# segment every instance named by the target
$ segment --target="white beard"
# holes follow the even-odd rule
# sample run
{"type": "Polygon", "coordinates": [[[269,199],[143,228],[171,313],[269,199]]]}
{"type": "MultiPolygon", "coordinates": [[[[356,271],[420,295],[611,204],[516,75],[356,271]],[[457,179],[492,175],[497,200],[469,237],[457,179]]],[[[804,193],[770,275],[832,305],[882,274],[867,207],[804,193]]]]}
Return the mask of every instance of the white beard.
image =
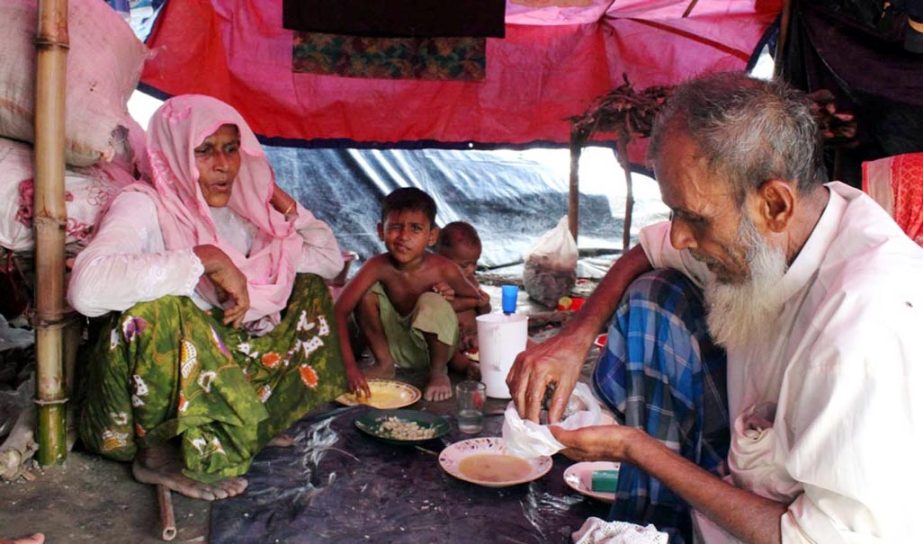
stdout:
{"type": "Polygon", "coordinates": [[[744,247],[748,248],[746,258],[750,271],[750,277],[743,284],[731,284],[716,282],[707,285],[704,295],[708,307],[707,324],[713,339],[726,348],[740,348],[758,343],[767,337],[767,331],[779,314],[784,301],[780,297],[778,284],[788,269],[783,251],[766,243],[747,216],[743,216],[737,235],[744,247]]]}

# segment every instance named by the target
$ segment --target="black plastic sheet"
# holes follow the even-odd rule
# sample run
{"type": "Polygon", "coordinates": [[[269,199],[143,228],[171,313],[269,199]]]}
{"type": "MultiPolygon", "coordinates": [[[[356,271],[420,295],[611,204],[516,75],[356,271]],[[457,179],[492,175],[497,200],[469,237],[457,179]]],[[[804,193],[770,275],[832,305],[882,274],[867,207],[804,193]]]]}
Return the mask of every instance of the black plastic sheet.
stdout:
{"type": "MultiPolygon", "coordinates": [[[[404,186],[417,187],[429,193],[437,203],[439,225],[458,220],[470,222],[478,231],[484,246],[480,266],[491,269],[522,262],[524,256],[541,236],[568,213],[568,173],[558,168],[561,159],[567,164],[567,151],[548,149],[523,152],[510,150],[373,149],[305,149],[264,146],[276,173],[278,183],[318,217],[330,225],[343,249],[357,252],[363,261],[385,250],[377,235],[376,226],[380,219],[380,202],[391,191],[404,186]]],[[[624,199],[616,195],[625,190],[621,172],[613,155],[611,161],[611,195],[580,190],[578,247],[582,250],[599,250],[614,254],[622,249],[624,199]]],[[[666,214],[653,181],[635,173],[635,201],[632,230],[634,242],[641,227],[665,218],[666,214]]],[[[588,187],[592,171],[582,174],[583,183],[588,187]]]]}
{"type": "MultiPolygon", "coordinates": [[[[368,407],[337,408],[302,420],[290,431],[296,435],[296,446],[289,448],[267,448],[257,456],[247,476],[250,485],[244,495],[214,503],[212,507],[210,541],[220,543],[284,542],[289,543],[351,543],[360,542],[415,543],[532,543],[571,542],[571,536],[590,515],[605,518],[610,506],[572,492],[563,481],[563,471],[571,462],[557,455],[550,473],[530,483],[503,488],[482,487],[453,478],[439,467],[438,453],[446,444],[473,437],[459,432],[452,417],[452,432],[441,439],[425,442],[420,447],[391,445],[357,431],[352,421],[368,407]]],[[[482,436],[499,436],[503,418],[499,414],[486,417],[482,436]]]]}

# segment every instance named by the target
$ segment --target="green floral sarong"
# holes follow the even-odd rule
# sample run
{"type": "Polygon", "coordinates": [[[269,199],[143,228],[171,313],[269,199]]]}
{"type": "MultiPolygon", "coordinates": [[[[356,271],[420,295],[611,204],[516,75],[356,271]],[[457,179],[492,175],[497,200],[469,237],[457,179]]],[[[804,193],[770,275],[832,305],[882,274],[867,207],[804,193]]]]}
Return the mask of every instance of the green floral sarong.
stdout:
{"type": "Polygon", "coordinates": [[[252,458],[267,442],[310,411],[346,391],[347,386],[329,291],[320,276],[299,274],[283,319],[269,334],[254,337],[221,324],[221,311],[203,312],[187,297],[170,296],[136,305],[119,315],[113,314],[103,328],[87,364],[84,400],[79,426],[80,436],[87,448],[117,460],[132,461],[139,447],[164,442],[179,435],[186,476],[200,481],[209,482],[246,473],[252,458]]]}

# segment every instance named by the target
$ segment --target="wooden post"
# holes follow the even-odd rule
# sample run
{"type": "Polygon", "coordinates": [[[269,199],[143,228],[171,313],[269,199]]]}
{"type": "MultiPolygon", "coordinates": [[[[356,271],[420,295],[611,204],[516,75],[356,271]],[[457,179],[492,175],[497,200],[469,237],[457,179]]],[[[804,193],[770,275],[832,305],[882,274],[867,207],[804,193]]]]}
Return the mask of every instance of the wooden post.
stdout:
{"type": "Polygon", "coordinates": [[[35,323],[37,371],[36,389],[38,420],[39,464],[46,465],[63,462],[66,458],[65,381],[63,366],[64,287],[64,251],[66,216],[64,193],[64,137],[66,81],[66,63],[69,44],[67,21],[67,0],[39,0],[36,51],[34,182],[34,224],[35,228],[36,308],[35,323]]]}
{"type": "Polygon", "coordinates": [[[791,31],[792,0],[783,0],[783,7],[780,19],[780,27],[774,57],[774,79],[784,79],[787,75],[784,70],[784,61],[785,49],[789,40],[789,34],[791,31]]]}
{"type": "Polygon", "coordinates": [[[633,191],[632,174],[628,157],[628,145],[631,138],[626,134],[620,136],[616,145],[616,150],[617,158],[624,172],[626,184],[626,196],[625,211],[623,225],[623,253],[628,251],[630,244],[631,228],[633,208],[634,201],[633,196],[633,191]]]}
{"type": "Polygon", "coordinates": [[[568,212],[568,227],[576,243],[578,234],[579,206],[579,161],[582,151],[582,146],[574,141],[573,135],[570,150],[570,168],[569,189],[568,212]]]}

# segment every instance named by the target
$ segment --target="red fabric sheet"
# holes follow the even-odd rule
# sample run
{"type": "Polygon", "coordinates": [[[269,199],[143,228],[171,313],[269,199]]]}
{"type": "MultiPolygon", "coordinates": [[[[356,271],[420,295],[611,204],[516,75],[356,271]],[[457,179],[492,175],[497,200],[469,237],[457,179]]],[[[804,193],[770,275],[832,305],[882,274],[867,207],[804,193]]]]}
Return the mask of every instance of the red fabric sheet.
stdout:
{"type": "MultiPolygon", "coordinates": [[[[568,143],[570,130],[568,117],[583,113],[599,95],[621,84],[624,71],[638,90],[651,85],[668,85],[703,72],[744,68],[758,41],[780,12],[781,0],[732,1],[700,0],[689,18],[680,18],[689,0],[632,0],[615,3],[598,22],[573,25],[535,25],[507,24],[505,39],[487,39],[487,77],[481,82],[408,81],[348,78],[292,72],[292,32],[282,28],[282,0],[188,0],[167,3],[148,42],[155,55],[145,65],[142,82],[166,94],[201,93],[215,96],[236,106],[260,136],[304,140],[317,144],[330,139],[351,141],[356,146],[420,141],[437,145],[488,144],[568,143]]],[[[641,163],[644,142],[637,142],[631,147],[632,162],[641,163]]]]}
{"type": "Polygon", "coordinates": [[[892,190],[895,196],[894,201],[894,217],[896,221],[908,235],[919,244],[923,246],[923,153],[911,153],[895,156],[891,166],[892,173],[891,178],[892,190]]]}

